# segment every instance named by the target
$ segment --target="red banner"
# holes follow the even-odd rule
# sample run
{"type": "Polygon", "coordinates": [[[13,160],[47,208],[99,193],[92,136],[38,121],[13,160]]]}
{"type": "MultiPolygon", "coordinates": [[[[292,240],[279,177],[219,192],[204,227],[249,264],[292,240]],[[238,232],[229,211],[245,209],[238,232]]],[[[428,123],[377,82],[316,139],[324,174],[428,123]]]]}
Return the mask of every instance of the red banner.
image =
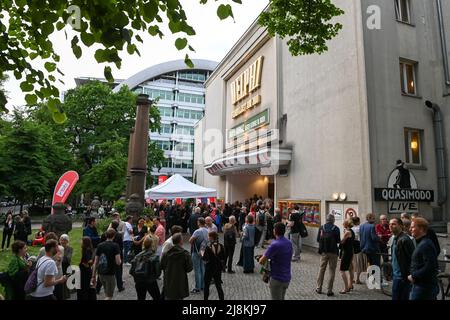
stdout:
{"type": "Polygon", "coordinates": [[[182,199],[180,198],[176,198],[176,203],[178,204],[182,204],[182,199]]]}
{"type": "Polygon", "coordinates": [[[211,203],[215,203],[215,197],[210,197],[209,200],[210,205],[211,203]]]}
{"type": "Polygon", "coordinates": [[[168,179],[168,176],[164,175],[160,175],[159,177],[158,175],[158,185],[163,183],[164,182],[168,179]]]}
{"type": "MultiPolygon", "coordinates": [[[[65,202],[69,196],[75,185],[79,179],[79,176],[77,172],[73,171],[68,171],[61,176],[56,185],[53,196],[52,205],[52,206],[56,203],[60,202],[61,203],[65,203],[65,202]]],[[[52,215],[53,213],[53,208],[52,210],[52,215]]]]}

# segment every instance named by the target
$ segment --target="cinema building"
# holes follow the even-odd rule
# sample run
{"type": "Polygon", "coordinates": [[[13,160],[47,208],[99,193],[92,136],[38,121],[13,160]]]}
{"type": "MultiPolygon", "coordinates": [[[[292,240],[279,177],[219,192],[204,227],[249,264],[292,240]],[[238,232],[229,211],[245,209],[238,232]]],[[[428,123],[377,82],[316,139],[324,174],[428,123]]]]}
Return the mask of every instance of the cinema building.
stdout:
{"type": "Polygon", "coordinates": [[[339,19],[343,26],[338,36],[329,43],[329,51],[321,55],[292,57],[284,40],[270,37],[265,29],[254,22],[220,63],[206,82],[206,115],[195,127],[194,178],[198,184],[217,189],[219,198],[227,202],[242,201],[256,194],[275,199],[276,204],[285,212],[288,206],[298,203],[304,211],[312,242],[327,213],[335,214],[338,226],[346,218],[357,214],[364,222],[366,213],[391,214],[420,212],[438,228],[444,229],[449,219],[448,191],[449,187],[447,154],[450,138],[450,72],[448,64],[449,48],[445,30],[450,31],[450,1],[375,1],[380,10],[381,29],[368,28],[368,8],[374,1],[357,1],[340,0],[334,2],[346,12],[339,19]]]}

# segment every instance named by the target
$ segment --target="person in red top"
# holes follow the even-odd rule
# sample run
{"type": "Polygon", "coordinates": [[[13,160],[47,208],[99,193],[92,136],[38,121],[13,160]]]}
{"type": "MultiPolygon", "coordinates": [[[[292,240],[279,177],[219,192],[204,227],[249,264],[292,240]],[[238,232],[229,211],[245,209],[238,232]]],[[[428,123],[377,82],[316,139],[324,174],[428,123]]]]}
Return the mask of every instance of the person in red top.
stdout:
{"type": "Polygon", "coordinates": [[[392,235],[392,233],[389,228],[389,223],[386,215],[381,215],[380,218],[380,223],[376,225],[375,230],[380,240],[380,250],[382,254],[383,252],[383,261],[388,263],[389,259],[388,252],[388,247],[387,245],[392,235]]]}

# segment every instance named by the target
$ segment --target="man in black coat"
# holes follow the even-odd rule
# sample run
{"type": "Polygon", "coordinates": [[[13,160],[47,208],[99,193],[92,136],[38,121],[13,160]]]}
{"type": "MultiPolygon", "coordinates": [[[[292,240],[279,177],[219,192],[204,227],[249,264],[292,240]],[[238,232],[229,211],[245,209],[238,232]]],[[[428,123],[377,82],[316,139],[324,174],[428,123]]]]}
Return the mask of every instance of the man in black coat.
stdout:
{"type": "Polygon", "coordinates": [[[392,300],[409,300],[411,285],[408,279],[408,276],[410,272],[411,262],[412,255],[415,249],[414,243],[408,235],[403,232],[403,224],[402,220],[398,218],[395,218],[390,220],[389,226],[390,230],[394,236],[393,243],[391,248],[392,252],[393,284],[392,293],[392,300]]]}

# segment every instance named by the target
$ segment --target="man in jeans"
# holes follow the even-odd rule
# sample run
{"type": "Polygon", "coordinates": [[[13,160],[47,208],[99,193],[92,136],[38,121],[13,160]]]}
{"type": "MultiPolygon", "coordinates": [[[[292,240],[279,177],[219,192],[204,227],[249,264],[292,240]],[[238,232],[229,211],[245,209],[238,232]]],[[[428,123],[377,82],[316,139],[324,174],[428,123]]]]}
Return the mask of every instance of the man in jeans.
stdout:
{"type": "Polygon", "coordinates": [[[271,293],[272,300],[284,300],[287,288],[288,288],[291,278],[291,269],[292,245],[290,241],[284,237],[286,229],[285,225],[282,223],[276,223],[274,226],[274,235],[276,238],[271,244],[259,261],[260,264],[265,265],[268,259],[270,260],[270,272],[271,276],[269,285],[271,293]]]}
{"type": "Polygon", "coordinates": [[[190,292],[194,293],[198,293],[204,289],[204,282],[205,266],[201,254],[201,250],[204,250],[208,241],[208,230],[206,227],[204,218],[200,217],[198,220],[198,228],[193,234],[189,240],[191,246],[191,250],[192,260],[195,276],[195,288],[190,292]]]}
{"type": "Polygon", "coordinates": [[[375,265],[380,266],[380,257],[379,238],[376,233],[375,226],[375,215],[372,213],[368,213],[366,217],[367,222],[360,226],[360,242],[361,250],[367,257],[368,263],[371,265],[375,265]]]}
{"type": "Polygon", "coordinates": [[[392,300],[409,300],[409,297],[411,289],[411,285],[409,282],[408,277],[411,265],[411,258],[415,248],[414,243],[407,234],[403,232],[403,223],[401,219],[395,218],[390,220],[389,226],[390,230],[394,236],[391,249],[392,255],[393,280],[392,295],[392,300]]]}
{"type": "Polygon", "coordinates": [[[133,237],[132,216],[127,216],[126,218],[124,230],[123,243],[123,248],[124,252],[123,253],[124,261],[124,265],[129,266],[131,266],[130,262],[128,258],[129,253],[131,250],[133,243],[133,237]]]}
{"type": "Polygon", "coordinates": [[[105,289],[105,300],[112,300],[114,294],[116,283],[116,269],[120,266],[122,262],[120,256],[120,249],[118,244],[114,242],[114,238],[117,232],[113,229],[108,229],[106,232],[106,236],[107,240],[99,244],[96,251],[96,254],[93,266],[92,277],[91,281],[95,287],[96,285],[96,274],[98,271],[100,280],[105,289]],[[102,261],[104,256],[106,259],[106,264],[102,261]]]}
{"type": "Polygon", "coordinates": [[[260,236],[258,243],[256,247],[258,248],[259,247],[264,248],[264,242],[266,237],[267,229],[267,220],[265,206],[263,202],[264,201],[258,200],[258,204],[259,210],[256,214],[256,229],[260,232],[258,232],[260,236]]]}
{"type": "Polygon", "coordinates": [[[319,243],[319,254],[321,254],[320,267],[319,273],[318,275],[316,292],[320,294],[322,293],[322,288],[324,279],[324,275],[328,264],[329,264],[329,280],[327,290],[327,296],[334,296],[333,288],[338,257],[339,250],[338,245],[340,242],[340,231],[338,227],[334,225],[335,219],[334,215],[330,214],[327,217],[326,224],[320,227],[318,233],[317,240],[319,243]]]}
{"type": "Polygon", "coordinates": [[[290,240],[292,244],[294,250],[294,254],[292,258],[293,263],[294,262],[301,260],[300,259],[302,240],[300,233],[300,227],[302,217],[299,211],[299,206],[295,204],[294,210],[291,214],[289,218],[289,225],[291,230],[290,235],[290,240]]]}

